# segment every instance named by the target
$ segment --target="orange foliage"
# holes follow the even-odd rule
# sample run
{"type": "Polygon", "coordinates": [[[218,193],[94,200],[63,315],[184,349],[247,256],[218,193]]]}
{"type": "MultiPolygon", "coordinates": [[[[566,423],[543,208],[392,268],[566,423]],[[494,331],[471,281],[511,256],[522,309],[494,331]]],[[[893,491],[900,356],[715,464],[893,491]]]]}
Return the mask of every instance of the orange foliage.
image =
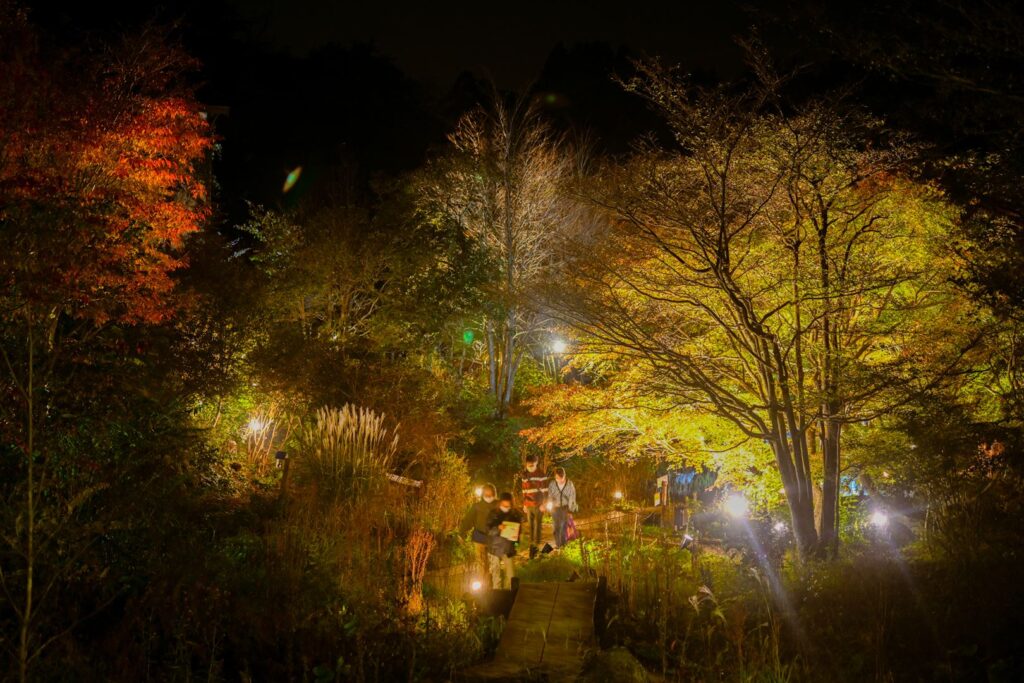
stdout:
{"type": "Polygon", "coordinates": [[[98,55],[41,49],[22,16],[0,28],[0,70],[0,227],[5,248],[0,253],[2,285],[22,302],[102,323],[108,321],[159,322],[174,309],[172,272],[183,265],[180,252],[185,236],[198,229],[209,212],[205,187],[196,178],[196,165],[203,162],[212,142],[209,127],[191,93],[176,84],[189,61],[177,50],[149,34],[98,55]]]}

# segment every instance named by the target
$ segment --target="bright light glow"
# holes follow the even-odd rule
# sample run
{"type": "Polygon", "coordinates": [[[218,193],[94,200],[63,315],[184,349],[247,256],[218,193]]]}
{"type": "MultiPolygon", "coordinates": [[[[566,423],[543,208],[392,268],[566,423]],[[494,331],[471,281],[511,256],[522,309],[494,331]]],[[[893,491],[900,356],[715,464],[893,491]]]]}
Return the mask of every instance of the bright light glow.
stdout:
{"type": "Polygon", "coordinates": [[[731,516],[738,519],[746,516],[749,509],[749,503],[744,495],[737,493],[732,493],[725,499],[724,506],[725,511],[731,516]]]}
{"type": "Polygon", "coordinates": [[[546,507],[546,508],[549,512],[553,510],[553,503],[551,502],[547,502],[546,507]]]}
{"type": "Polygon", "coordinates": [[[890,477],[890,473],[887,471],[883,471],[882,473],[882,477],[884,478],[888,478],[890,477]]]}
{"type": "Polygon", "coordinates": [[[888,515],[882,511],[877,511],[871,515],[870,521],[873,525],[879,528],[884,528],[888,525],[889,519],[888,515]]]}
{"type": "Polygon", "coordinates": [[[559,354],[563,353],[567,350],[568,346],[564,340],[560,339],[556,339],[551,343],[551,348],[554,353],[559,354]]]}
{"type": "Polygon", "coordinates": [[[248,425],[250,432],[262,432],[267,426],[266,422],[256,417],[250,419],[248,425]]]}
{"type": "Polygon", "coordinates": [[[623,499],[623,493],[620,491],[616,490],[613,494],[614,499],[619,500],[623,499]]]}
{"type": "Polygon", "coordinates": [[[475,491],[474,492],[476,497],[482,497],[483,493],[483,487],[476,487],[475,491]]]}
{"type": "Polygon", "coordinates": [[[787,525],[782,521],[777,521],[773,527],[776,532],[781,533],[785,532],[787,529],[787,525]]]}
{"type": "Polygon", "coordinates": [[[479,580],[474,580],[471,585],[471,589],[473,592],[477,592],[481,590],[482,586],[482,582],[479,580]]]}

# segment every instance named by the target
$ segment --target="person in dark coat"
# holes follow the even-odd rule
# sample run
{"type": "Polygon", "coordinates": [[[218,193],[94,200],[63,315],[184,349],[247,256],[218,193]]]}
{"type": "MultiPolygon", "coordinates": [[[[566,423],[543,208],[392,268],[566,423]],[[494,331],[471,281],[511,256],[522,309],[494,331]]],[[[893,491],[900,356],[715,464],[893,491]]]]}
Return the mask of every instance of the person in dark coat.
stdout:
{"type": "Polygon", "coordinates": [[[490,542],[488,546],[488,557],[491,579],[492,589],[511,588],[511,581],[514,576],[514,564],[519,536],[518,530],[524,519],[522,513],[514,508],[512,494],[506,492],[501,494],[497,508],[491,512],[488,518],[487,525],[490,542]]]}
{"type": "Polygon", "coordinates": [[[485,484],[481,490],[481,498],[470,507],[460,525],[460,533],[464,535],[472,530],[471,539],[474,545],[477,573],[481,580],[489,574],[488,554],[487,547],[490,541],[487,524],[490,514],[499,506],[496,497],[496,487],[492,484],[485,484]]]}

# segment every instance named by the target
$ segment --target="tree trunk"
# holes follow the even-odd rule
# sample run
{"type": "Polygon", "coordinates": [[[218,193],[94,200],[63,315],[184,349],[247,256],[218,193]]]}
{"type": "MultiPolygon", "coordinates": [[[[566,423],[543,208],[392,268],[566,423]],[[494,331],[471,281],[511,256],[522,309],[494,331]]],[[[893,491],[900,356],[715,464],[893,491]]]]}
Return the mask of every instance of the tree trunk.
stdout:
{"type": "Polygon", "coordinates": [[[488,370],[489,390],[493,395],[497,395],[497,353],[494,326],[490,320],[486,320],[485,327],[488,350],[488,370]]]}
{"type": "Polygon", "coordinates": [[[821,524],[821,536],[820,540],[822,551],[833,557],[838,552],[839,535],[838,531],[840,450],[841,425],[836,419],[826,419],[822,427],[822,445],[824,472],[822,491],[821,524]]]}
{"type": "MultiPolygon", "coordinates": [[[[791,515],[793,529],[798,551],[802,557],[810,556],[815,552],[818,545],[818,536],[815,527],[813,497],[812,491],[807,487],[808,482],[801,482],[792,468],[780,466],[787,501],[791,515]]],[[[777,461],[781,465],[784,458],[787,462],[791,462],[788,443],[777,443],[772,445],[777,461]]]]}
{"type": "Polygon", "coordinates": [[[515,377],[522,355],[516,342],[515,311],[510,311],[501,326],[496,326],[491,320],[486,323],[488,351],[489,390],[495,402],[495,419],[503,419],[507,416],[513,393],[515,377]]]}
{"type": "Polygon", "coordinates": [[[31,624],[34,617],[34,573],[36,568],[35,527],[36,520],[34,454],[35,447],[34,380],[34,349],[33,318],[29,309],[26,313],[28,336],[28,366],[27,377],[24,389],[26,404],[27,497],[24,523],[26,536],[25,559],[26,572],[24,604],[20,614],[21,618],[18,649],[19,679],[22,683],[28,682],[28,666],[31,655],[31,624]]]}

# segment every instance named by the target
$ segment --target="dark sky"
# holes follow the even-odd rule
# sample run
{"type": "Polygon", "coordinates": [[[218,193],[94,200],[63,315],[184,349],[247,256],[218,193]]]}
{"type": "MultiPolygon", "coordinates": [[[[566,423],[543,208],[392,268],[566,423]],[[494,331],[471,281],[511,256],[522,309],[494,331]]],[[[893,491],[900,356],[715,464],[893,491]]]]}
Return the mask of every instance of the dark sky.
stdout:
{"type": "Polygon", "coordinates": [[[779,3],[758,3],[758,10],[736,0],[656,2],[621,0],[614,2],[584,2],[577,0],[551,0],[547,2],[498,2],[485,0],[449,2],[422,0],[414,2],[315,0],[231,0],[260,39],[299,55],[327,43],[372,42],[382,54],[390,56],[404,72],[428,85],[445,88],[466,68],[492,78],[502,87],[521,88],[539,73],[549,52],[559,43],[601,42],[625,46],[638,53],[685,62],[688,67],[729,75],[739,64],[739,54],[732,37],[746,33],[761,11],[779,3]]]}
{"type": "Polygon", "coordinates": [[[364,184],[377,172],[396,173],[418,167],[451,128],[455,118],[485,94],[488,79],[502,89],[526,93],[532,84],[554,98],[550,113],[563,127],[584,131],[608,153],[625,153],[633,140],[658,126],[644,104],[612,81],[611,75],[628,69],[627,56],[660,56],[702,76],[729,78],[741,71],[742,55],[734,40],[758,24],[764,36],[787,23],[770,21],[781,16],[780,7],[799,0],[774,0],[751,7],[748,0],[682,0],[677,2],[630,0],[467,1],[407,0],[161,0],[152,4],[133,0],[28,0],[46,31],[71,43],[96,35],[109,39],[148,21],[175,24],[201,66],[195,77],[201,101],[230,110],[216,125],[223,150],[216,163],[222,205],[239,214],[246,199],[269,204],[279,199],[283,178],[297,165],[305,168],[302,184],[311,188],[334,167],[356,167],[364,184]],[[476,79],[459,79],[468,69],[476,79]]]}

